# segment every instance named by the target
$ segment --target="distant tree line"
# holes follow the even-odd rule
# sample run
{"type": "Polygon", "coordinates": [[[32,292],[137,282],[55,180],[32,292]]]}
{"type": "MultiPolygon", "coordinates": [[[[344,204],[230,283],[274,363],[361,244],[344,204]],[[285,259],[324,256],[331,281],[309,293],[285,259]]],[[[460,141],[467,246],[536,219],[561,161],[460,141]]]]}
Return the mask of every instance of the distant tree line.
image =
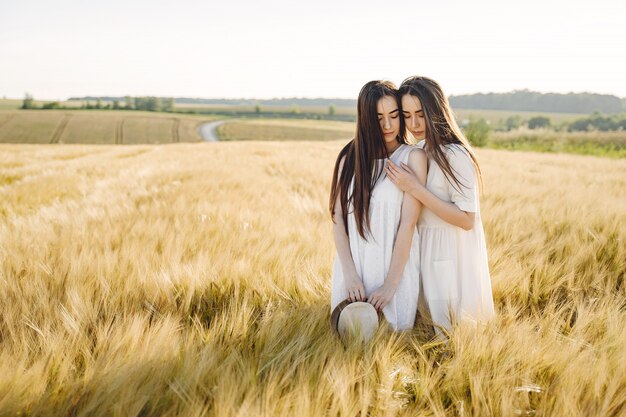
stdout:
{"type": "Polygon", "coordinates": [[[510,116],[504,120],[500,120],[493,124],[483,118],[475,118],[471,117],[467,120],[460,121],[459,124],[463,129],[466,136],[470,142],[475,146],[484,146],[487,142],[491,131],[512,131],[525,128],[533,130],[542,129],[545,131],[562,132],[572,132],[595,131],[605,132],[610,131],[626,131],[626,114],[603,115],[597,112],[587,116],[571,121],[566,121],[559,123],[553,124],[551,118],[544,116],[535,116],[525,120],[518,115],[510,116]]]}
{"type": "MultiPolygon", "coordinates": [[[[507,93],[482,93],[467,95],[453,95],[448,98],[453,108],[506,110],[556,112],[590,114],[594,112],[599,112],[607,114],[620,113],[626,111],[626,99],[621,99],[613,95],[586,93],[574,93],[564,94],[535,92],[527,90],[519,90],[507,93]]],[[[175,104],[181,105],[188,104],[200,104],[246,106],[254,107],[263,106],[304,107],[309,106],[328,107],[356,107],[356,100],[352,99],[328,98],[276,98],[263,100],[249,99],[212,99],[177,97],[168,99],[152,97],[152,104],[141,104],[150,107],[155,107],[154,100],[173,100],[175,104]]],[[[125,102],[128,97],[110,96],[87,96],[83,97],[72,97],[68,100],[76,100],[93,102],[99,99],[108,102],[125,102]]]]}
{"type": "MultiPolygon", "coordinates": [[[[175,102],[174,98],[169,98],[150,96],[137,96],[139,97],[124,96],[125,109],[151,111],[172,112],[175,106],[175,102]]],[[[112,101],[115,103],[116,99],[112,101]]]]}
{"type": "MultiPolygon", "coordinates": [[[[106,98],[96,97],[84,100],[81,106],[82,109],[103,109],[126,110],[138,110],[160,112],[173,112],[175,107],[175,102],[173,98],[169,98],[150,96],[140,96],[136,97],[126,96],[122,99],[111,97],[111,101],[106,98]],[[104,100],[110,101],[104,105],[104,100]]],[[[45,102],[41,106],[37,106],[32,95],[27,93],[20,108],[25,109],[60,109],[65,108],[59,101],[45,102]]]]}
{"type": "Polygon", "coordinates": [[[609,131],[626,130],[626,114],[614,115],[607,116],[599,113],[595,113],[587,117],[578,119],[568,124],[568,131],[588,131],[592,130],[603,131],[609,131]]]}
{"type": "MultiPolygon", "coordinates": [[[[173,98],[175,104],[201,104],[222,105],[245,106],[284,106],[288,107],[301,106],[313,106],[328,107],[331,105],[338,107],[356,107],[356,100],[352,99],[330,98],[277,98],[261,100],[253,99],[208,99],[180,97],[173,98]]],[[[124,101],[126,97],[106,96],[86,96],[84,97],[70,97],[69,100],[82,101],[94,101],[98,99],[111,102],[115,100],[124,101]]]]}
{"type": "Polygon", "coordinates": [[[610,114],[626,111],[626,101],[613,95],[586,93],[574,93],[564,94],[535,92],[527,90],[520,90],[508,93],[493,93],[450,96],[449,100],[452,108],[481,109],[552,112],[581,113],[587,114],[598,112],[610,114]]]}

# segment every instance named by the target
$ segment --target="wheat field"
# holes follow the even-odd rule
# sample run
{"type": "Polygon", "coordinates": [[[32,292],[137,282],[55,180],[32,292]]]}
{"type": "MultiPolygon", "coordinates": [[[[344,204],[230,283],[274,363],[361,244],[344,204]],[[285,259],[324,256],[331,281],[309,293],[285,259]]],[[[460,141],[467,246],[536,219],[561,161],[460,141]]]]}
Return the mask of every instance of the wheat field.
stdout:
{"type": "Polygon", "coordinates": [[[213,115],[194,115],[138,111],[108,110],[18,110],[8,111],[0,109],[0,143],[59,144],[161,144],[181,142],[201,142],[203,138],[196,132],[202,123],[218,119],[213,115]]]}
{"type": "Polygon", "coordinates": [[[298,140],[311,141],[320,140],[324,141],[329,140],[337,140],[342,139],[347,140],[354,136],[356,123],[337,121],[303,120],[277,119],[238,119],[223,124],[218,127],[218,133],[221,141],[246,140],[276,140],[280,141],[289,140],[298,140]]]}
{"type": "Polygon", "coordinates": [[[330,274],[334,253],[327,198],[334,159],[344,141],[306,142],[284,141],[122,146],[92,145],[0,145],[0,415],[49,416],[613,416],[626,414],[626,288],[623,280],[626,269],[626,160],[584,156],[477,150],[485,177],[481,209],[487,238],[497,319],[480,329],[454,328],[445,344],[420,329],[395,334],[383,325],[369,344],[343,346],[329,329],[330,274]]]}

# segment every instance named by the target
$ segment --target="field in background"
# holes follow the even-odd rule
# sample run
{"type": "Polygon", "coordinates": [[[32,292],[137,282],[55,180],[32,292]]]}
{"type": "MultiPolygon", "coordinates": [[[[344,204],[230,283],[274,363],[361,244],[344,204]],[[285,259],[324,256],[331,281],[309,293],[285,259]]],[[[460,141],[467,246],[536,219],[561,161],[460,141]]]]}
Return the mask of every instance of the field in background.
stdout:
{"type": "Polygon", "coordinates": [[[626,131],[617,131],[601,132],[597,131],[583,132],[558,132],[541,129],[532,130],[523,128],[507,132],[491,132],[487,141],[487,147],[498,149],[564,153],[570,153],[621,158],[626,158],[626,131]]]}
{"type": "Polygon", "coordinates": [[[565,113],[547,112],[516,111],[506,110],[492,110],[455,108],[454,111],[455,116],[459,122],[473,118],[479,119],[481,118],[486,120],[492,125],[496,125],[504,121],[511,116],[518,116],[523,120],[527,120],[533,117],[542,116],[550,118],[554,125],[563,122],[569,122],[587,116],[586,114],[565,113]]]}
{"type": "Polygon", "coordinates": [[[71,143],[94,144],[119,144],[197,142],[202,140],[196,129],[202,122],[214,120],[215,116],[205,115],[201,116],[148,112],[128,111],[92,110],[88,111],[78,110],[14,110],[12,111],[0,111],[0,143],[71,143]]]}
{"type": "Polygon", "coordinates": [[[395,335],[383,326],[371,344],[344,349],[329,329],[330,275],[334,252],[327,200],[332,167],[343,140],[319,142],[227,142],[208,144],[113,146],[0,145],[0,339],[0,415],[58,415],[361,416],[617,416],[626,413],[624,389],[626,382],[626,285],[626,209],[624,205],[626,160],[478,149],[484,180],[481,211],[487,238],[497,318],[492,325],[477,330],[455,329],[448,344],[433,341],[421,329],[395,335]]]}
{"type": "MultiPolygon", "coordinates": [[[[15,105],[16,100],[0,100],[0,143],[74,143],[97,144],[125,144],[191,142],[202,141],[197,130],[201,122],[229,118],[229,116],[213,114],[197,114],[102,110],[7,110],[7,103],[11,102],[15,105]]],[[[621,158],[626,156],[626,131],[601,132],[597,131],[569,132],[565,130],[539,129],[531,130],[523,126],[508,132],[494,129],[495,126],[502,126],[507,117],[516,115],[525,120],[542,113],[525,112],[470,110],[461,109],[455,112],[460,122],[482,118],[490,121],[491,127],[483,146],[499,149],[573,153],[621,158]]],[[[278,116],[261,113],[257,118],[255,114],[235,119],[219,127],[218,134],[223,141],[246,140],[348,140],[354,136],[355,122],[290,118],[272,118],[278,116]]],[[[581,115],[551,113],[543,115],[551,117],[553,127],[574,119],[581,115]]]]}
{"type": "MultiPolygon", "coordinates": [[[[519,116],[524,120],[537,116],[542,116],[549,117],[554,124],[578,119],[586,116],[585,114],[537,112],[523,111],[497,110],[467,109],[460,109],[454,109],[455,115],[460,122],[471,117],[479,119],[480,118],[487,120],[490,124],[495,125],[501,122],[512,116],[519,116]]],[[[176,106],[177,110],[215,111],[220,112],[255,112],[255,106],[236,106],[197,104],[193,105],[181,104],[176,106]]],[[[306,113],[328,114],[330,108],[322,106],[260,106],[260,114],[276,112],[279,113],[286,113],[293,112],[295,108],[297,112],[306,113]]],[[[338,106],[334,108],[337,115],[351,115],[356,117],[356,107],[338,106]]]]}
{"type": "MultiPolygon", "coordinates": [[[[490,132],[485,147],[500,149],[569,153],[615,157],[619,158],[626,157],[626,132],[622,131],[612,132],[556,132],[548,130],[531,130],[523,128],[507,132],[490,132]]],[[[346,142],[354,137],[356,123],[329,121],[278,119],[235,119],[218,127],[219,140],[231,141],[236,140],[327,140],[342,139],[346,142]]],[[[416,142],[409,133],[409,141],[416,142]]]]}
{"type": "Polygon", "coordinates": [[[221,141],[244,140],[325,140],[345,139],[346,141],[354,136],[355,130],[355,124],[350,122],[282,119],[251,119],[247,120],[233,120],[218,127],[218,134],[221,141]]]}

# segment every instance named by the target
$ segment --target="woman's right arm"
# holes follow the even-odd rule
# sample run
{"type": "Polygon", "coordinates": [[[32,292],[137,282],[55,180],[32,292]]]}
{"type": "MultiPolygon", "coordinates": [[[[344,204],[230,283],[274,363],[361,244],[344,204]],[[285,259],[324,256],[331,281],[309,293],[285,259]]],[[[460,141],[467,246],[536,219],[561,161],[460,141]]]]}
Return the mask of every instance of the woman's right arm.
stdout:
{"type": "Polygon", "coordinates": [[[424,206],[428,208],[440,218],[448,223],[466,230],[470,230],[474,227],[476,207],[473,202],[474,188],[476,180],[473,166],[469,157],[464,154],[454,154],[450,161],[456,173],[466,182],[473,187],[463,193],[452,191],[452,202],[448,202],[443,200],[428,190],[426,186],[420,183],[417,177],[407,165],[403,164],[399,167],[390,161],[389,162],[386,169],[389,177],[399,188],[408,193],[421,202],[424,206]],[[468,194],[464,198],[463,194],[468,194]]]}
{"type": "MultiPolygon", "coordinates": [[[[347,298],[351,301],[366,301],[365,291],[362,280],[358,275],[351,252],[349,238],[345,231],[345,227],[343,219],[340,196],[337,192],[334,215],[333,234],[338,256],[341,266],[347,298]]],[[[338,178],[340,178],[343,162],[341,161],[338,174],[338,178]]]]}

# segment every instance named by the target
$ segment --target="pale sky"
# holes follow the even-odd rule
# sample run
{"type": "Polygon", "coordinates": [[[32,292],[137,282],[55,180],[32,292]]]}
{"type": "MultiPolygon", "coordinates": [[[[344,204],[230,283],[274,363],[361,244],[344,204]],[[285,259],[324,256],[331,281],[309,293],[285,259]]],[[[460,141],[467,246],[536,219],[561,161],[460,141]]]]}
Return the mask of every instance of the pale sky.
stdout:
{"type": "Polygon", "coordinates": [[[438,80],[448,95],[481,92],[502,92],[525,88],[545,92],[598,92],[626,97],[626,0],[562,0],[490,1],[407,0],[387,1],[275,0],[265,1],[227,0],[211,1],[111,0],[107,1],[69,0],[0,0],[0,97],[22,98],[27,91],[37,99],[65,99],[71,96],[98,95],[145,95],[217,98],[330,97],[355,98],[362,85],[371,79],[388,79],[398,84],[408,75],[426,75],[438,80]]]}

